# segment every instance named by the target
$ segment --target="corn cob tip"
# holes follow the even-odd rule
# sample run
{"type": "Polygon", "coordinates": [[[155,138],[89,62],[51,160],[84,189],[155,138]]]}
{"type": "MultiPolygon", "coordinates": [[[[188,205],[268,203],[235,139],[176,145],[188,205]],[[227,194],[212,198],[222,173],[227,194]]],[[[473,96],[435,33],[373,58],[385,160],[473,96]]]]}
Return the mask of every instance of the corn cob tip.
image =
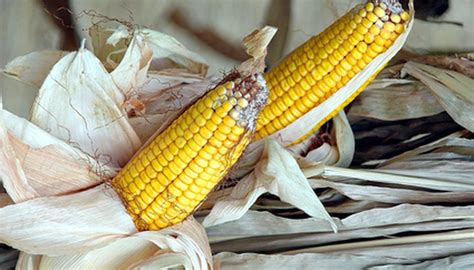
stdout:
{"type": "Polygon", "coordinates": [[[244,77],[237,71],[235,71],[227,76],[220,84],[223,89],[221,91],[216,105],[222,104],[227,101],[233,106],[233,107],[229,113],[232,118],[236,121],[238,125],[251,131],[255,131],[257,117],[263,106],[267,103],[268,93],[265,80],[261,74],[255,74],[244,77]]]}

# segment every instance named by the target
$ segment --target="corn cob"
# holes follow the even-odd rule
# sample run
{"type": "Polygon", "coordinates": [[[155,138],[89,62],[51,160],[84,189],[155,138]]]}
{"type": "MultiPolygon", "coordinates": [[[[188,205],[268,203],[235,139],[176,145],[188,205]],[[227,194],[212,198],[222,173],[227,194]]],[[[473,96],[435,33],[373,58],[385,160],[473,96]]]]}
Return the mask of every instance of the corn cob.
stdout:
{"type": "MultiPolygon", "coordinates": [[[[404,10],[398,0],[371,0],[357,6],[317,36],[313,37],[286,57],[282,62],[268,72],[265,76],[269,90],[268,104],[262,111],[257,122],[256,139],[260,139],[281,130],[312,109],[323,102],[344,85],[369,64],[376,57],[387,50],[404,30],[410,18],[410,14],[404,10]]],[[[343,104],[337,108],[322,123],[316,123],[312,131],[299,139],[295,143],[302,141],[349,103],[375,78],[375,74],[343,104]]]]}
{"type": "Polygon", "coordinates": [[[134,157],[112,181],[112,185],[123,201],[136,226],[140,230],[158,230],[178,223],[185,219],[203,200],[207,195],[223,178],[231,167],[238,159],[251,139],[255,129],[257,115],[262,107],[266,102],[268,92],[265,87],[263,77],[253,75],[245,77],[240,76],[237,71],[225,78],[221,84],[209,92],[190,107],[166,129],[158,135],[134,157]]]}

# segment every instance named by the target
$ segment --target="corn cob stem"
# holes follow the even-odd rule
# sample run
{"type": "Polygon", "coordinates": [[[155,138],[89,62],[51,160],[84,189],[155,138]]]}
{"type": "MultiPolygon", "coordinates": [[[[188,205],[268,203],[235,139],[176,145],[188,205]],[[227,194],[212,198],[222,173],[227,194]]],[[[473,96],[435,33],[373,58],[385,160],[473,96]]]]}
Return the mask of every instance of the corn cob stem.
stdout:
{"type": "Polygon", "coordinates": [[[112,181],[112,185],[121,197],[139,230],[158,230],[179,223],[192,213],[208,194],[224,177],[232,166],[238,159],[249,142],[255,129],[257,116],[262,106],[266,103],[267,93],[263,78],[259,75],[242,77],[237,71],[225,78],[222,83],[208,93],[189,108],[165,130],[157,136],[133,158],[112,181]]]}
{"type": "MultiPolygon", "coordinates": [[[[385,52],[404,31],[410,17],[409,13],[404,10],[398,0],[372,0],[357,6],[317,36],[313,37],[285,58],[282,62],[267,73],[264,78],[268,81],[269,95],[268,104],[262,111],[257,122],[256,140],[270,135],[284,128],[324,101],[346,84],[357,74],[363,70],[374,58],[385,52]]],[[[376,74],[375,74],[345,102],[337,108],[321,123],[316,123],[312,131],[299,139],[295,143],[302,141],[349,103],[375,78],[376,74]]]]}

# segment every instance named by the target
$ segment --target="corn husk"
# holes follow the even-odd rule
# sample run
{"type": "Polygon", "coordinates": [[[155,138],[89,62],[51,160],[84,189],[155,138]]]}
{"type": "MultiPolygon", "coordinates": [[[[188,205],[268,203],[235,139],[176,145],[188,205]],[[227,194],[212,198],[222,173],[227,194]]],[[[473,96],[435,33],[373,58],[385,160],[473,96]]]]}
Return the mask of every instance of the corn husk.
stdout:
{"type": "Polygon", "coordinates": [[[31,121],[57,138],[75,145],[91,156],[95,156],[104,163],[113,166],[123,166],[142,143],[126,119],[123,112],[119,107],[124,99],[123,95],[115,85],[112,78],[103,67],[98,59],[90,52],[83,47],[77,52],[70,53],[59,61],[53,68],[40,89],[32,109],[31,121]],[[112,138],[117,142],[115,145],[106,143],[112,138]]]}
{"type": "Polygon", "coordinates": [[[272,140],[268,140],[261,160],[251,174],[241,180],[236,186],[232,188],[232,192],[226,196],[219,197],[210,213],[203,221],[203,225],[206,227],[214,226],[226,222],[238,219],[243,216],[260,195],[266,192],[276,195],[283,201],[290,203],[303,210],[309,215],[323,220],[329,223],[336,232],[337,228],[319,200],[312,190],[294,158],[283,148],[276,142],[272,140]]]}
{"type": "Polygon", "coordinates": [[[68,53],[64,51],[41,51],[39,52],[33,52],[24,56],[18,57],[12,61],[8,63],[3,71],[3,73],[14,78],[26,83],[34,86],[40,88],[42,84],[48,75],[52,67],[63,57],[68,53]]]}
{"type": "MultiPolygon", "coordinates": [[[[204,85],[209,82],[202,77],[208,67],[193,61],[199,58],[173,39],[163,34],[145,30],[130,32],[120,29],[95,35],[95,46],[105,40],[108,45],[100,51],[101,60],[82,46],[80,50],[66,55],[54,64],[42,84],[32,112],[32,122],[19,118],[5,110],[1,111],[0,134],[3,164],[0,171],[4,186],[9,195],[2,195],[0,241],[22,251],[17,267],[21,269],[82,268],[149,268],[182,266],[186,269],[212,269],[212,258],[206,234],[202,226],[191,217],[182,223],[158,232],[137,232],[133,223],[117,194],[103,181],[112,178],[119,167],[125,163],[152,133],[141,133],[142,141],[134,130],[130,119],[145,116],[136,114],[143,103],[150,115],[162,117],[159,123],[154,123],[158,130],[208,89],[204,85]],[[184,99],[177,97],[176,89],[186,86],[184,99]],[[178,104],[168,104],[163,97],[174,97],[178,104]],[[203,85],[197,90],[193,89],[192,84],[203,85]],[[104,255],[115,259],[104,260],[104,255]]],[[[244,42],[248,48],[252,58],[240,67],[242,72],[261,72],[266,48],[276,29],[267,27],[250,35],[244,42]]],[[[36,57],[30,57],[27,61],[36,61],[36,57]]],[[[23,79],[29,76],[17,76],[23,79]]]]}
{"type": "Polygon", "coordinates": [[[351,106],[349,115],[352,117],[368,117],[388,121],[393,121],[405,119],[411,119],[425,117],[435,115],[444,111],[442,107],[431,93],[428,87],[416,80],[398,79],[377,79],[366,88],[360,95],[360,96],[351,106]]]}
{"type": "MultiPolygon", "coordinates": [[[[283,129],[273,134],[269,137],[277,141],[284,146],[291,146],[297,140],[311,131],[315,124],[320,122],[324,119],[337,108],[354,93],[375,73],[379,71],[383,66],[387,64],[390,59],[395,56],[402,47],[406,40],[412,28],[414,19],[413,1],[410,1],[411,20],[408,24],[407,29],[401,34],[390,48],[384,53],[378,56],[361,71],[357,74],[344,86],[318,106],[314,108],[298,119],[283,129]]],[[[260,140],[251,143],[244,154],[239,166],[238,176],[242,176],[248,173],[258,161],[263,151],[263,142],[260,140]]],[[[301,145],[295,148],[297,153],[304,149],[308,142],[300,142],[301,145]]],[[[306,151],[311,150],[306,148],[306,151]]]]}
{"type": "Polygon", "coordinates": [[[439,102],[451,117],[459,124],[468,130],[472,132],[474,131],[474,116],[468,112],[474,111],[474,94],[472,91],[472,85],[474,84],[474,80],[457,72],[435,68],[425,65],[412,62],[408,62],[405,66],[403,71],[415,77],[428,86],[439,102]]]}

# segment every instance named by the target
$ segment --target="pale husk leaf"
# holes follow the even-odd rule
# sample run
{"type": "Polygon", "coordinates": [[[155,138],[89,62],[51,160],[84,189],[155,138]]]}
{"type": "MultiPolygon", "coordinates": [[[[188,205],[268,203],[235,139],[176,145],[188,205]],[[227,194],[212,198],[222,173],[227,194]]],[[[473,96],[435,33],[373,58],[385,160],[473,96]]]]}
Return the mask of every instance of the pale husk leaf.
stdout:
{"type": "Polygon", "coordinates": [[[392,121],[425,117],[435,115],[444,111],[443,107],[441,106],[428,88],[422,83],[418,81],[401,79],[377,79],[369,85],[352,104],[349,113],[350,117],[357,116],[366,117],[388,121],[392,121]]]}
{"type": "Polygon", "coordinates": [[[0,241],[30,254],[39,254],[49,256],[63,256],[61,257],[42,258],[40,266],[44,264],[46,270],[52,265],[60,266],[89,265],[112,265],[119,262],[130,263],[119,259],[118,262],[108,261],[103,261],[103,255],[125,248],[121,245],[136,247],[139,253],[145,247],[138,245],[134,245],[136,238],[152,243],[162,249],[185,254],[187,269],[205,269],[210,263],[211,254],[203,227],[191,218],[175,226],[159,231],[137,232],[135,226],[115,191],[103,185],[88,190],[66,196],[40,198],[0,208],[0,214],[3,218],[0,222],[0,241]],[[115,244],[118,239],[123,242],[115,244]]]}
{"type": "MultiPolygon", "coordinates": [[[[353,214],[341,220],[333,218],[340,231],[390,226],[390,225],[411,224],[434,221],[447,220],[457,220],[470,219],[474,218],[474,206],[456,207],[430,206],[411,204],[402,204],[397,206],[386,208],[377,208],[353,214]]],[[[248,211],[243,217],[238,220],[207,228],[207,232],[211,242],[248,237],[278,235],[287,234],[317,232],[331,232],[331,228],[327,223],[322,220],[313,218],[297,219],[290,219],[276,216],[268,212],[248,211]]]]}
{"type": "Polygon", "coordinates": [[[457,72],[433,67],[413,62],[407,62],[403,70],[407,73],[416,78],[428,86],[439,102],[450,116],[460,125],[474,133],[474,92],[472,91],[474,83],[474,80],[457,72]]]}
{"type": "Polygon", "coordinates": [[[125,164],[141,144],[139,139],[128,122],[124,113],[119,107],[123,102],[123,96],[115,85],[111,77],[93,54],[82,47],[78,52],[70,53],[59,61],[53,68],[40,90],[32,109],[32,122],[53,135],[71,144],[75,145],[85,152],[103,162],[115,166],[121,166],[125,164]]]}
{"type": "Polygon", "coordinates": [[[464,139],[466,138],[460,138],[465,132],[458,132],[436,141],[409,151],[403,153],[390,159],[385,161],[378,166],[383,167],[395,163],[399,161],[407,160],[416,156],[427,152],[431,152],[436,149],[444,147],[451,149],[451,151],[454,149],[474,149],[474,140],[464,139]]]}
{"type": "Polygon", "coordinates": [[[334,164],[334,166],[339,167],[349,167],[352,162],[353,157],[355,152],[355,139],[350,124],[344,111],[342,109],[333,119],[334,127],[333,131],[336,145],[338,153],[338,160],[334,164]]]}
{"type": "Polygon", "coordinates": [[[431,176],[435,176],[436,167],[428,166],[419,170],[413,170],[409,172],[404,172],[405,175],[400,174],[398,170],[380,170],[350,169],[327,166],[319,164],[302,170],[307,178],[317,177],[315,178],[323,177],[326,179],[330,179],[333,181],[347,181],[348,179],[355,180],[369,181],[381,183],[392,184],[425,188],[443,191],[454,191],[461,192],[474,191],[474,184],[469,179],[469,174],[458,170],[454,170],[455,175],[448,175],[448,178],[436,177],[432,178],[431,176]],[[432,174],[424,177],[424,169],[432,169],[432,174]]]}
{"type": "Polygon", "coordinates": [[[203,76],[207,73],[208,67],[205,60],[199,55],[187,49],[178,41],[173,37],[160,32],[149,29],[141,29],[140,32],[148,43],[153,51],[153,59],[151,65],[151,70],[162,70],[168,68],[184,68],[192,73],[199,74],[203,76]],[[170,65],[169,60],[175,63],[170,65]]]}
{"type": "Polygon", "coordinates": [[[129,237],[125,238],[122,238],[106,246],[86,253],[74,255],[53,257],[47,256],[42,256],[41,262],[36,269],[119,269],[128,269],[134,264],[150,257],[160,250],[159,248],[147,240],[134,237],[129,237]]]}
{"type": "Polygon", "coordinates": [[[263,270],[286,269],[313,269],[317,264],[317,269],[327,269],[329,270],[341,268],[342,264],[349,266],[352,269],[362,269],[367,267],[381,264],[396,263],[414,263],[418,261],[399,259],[388,257],[377,257],[369,255],[361,256],[357,256],[346,254],[339,255],[337,254],[314,254],[280,255],[270,255],[249,253],[239,254],[224,252],[214,256],[214,260],[220,265],[220,269],[224,270],[257,269],[263,270]]]}
{"type": "Polygon", "coordinates": [[[355,149],[355,139],[350,124],[344,111],[342,109],[333,119],[334,124],[331,132],[331,136],[334,140],[333,145],[325,142],[320,146],[307,152],[313,142],[314,138],[310,137],[303,142],[294,146],[287,148],[292,152],[299,155],[303,155],[305,157],[297,159],[300,164],[304,163],[310,164],[315,162],[319,162],[340,167],[347,167],[351,164],[355,149]]]}
{"type": "Polygon", "coordinates": [[[102,185],[82,192],[64,196],[39,198],[0,208],[0,241],[13,247],[31,254],[41,254],[54,256],[68,254],[75,254],[104,246],[122,237],[136,232],[135,226],[126,211],[122,203],[114,191],[102,185]]]}
{"type": "Polygon", "coordinates": [[[106,178],[114,175],[116,171],[100,163],[88,155],[49,134],[26,120],[18,117],[4,110],[0,110],[0,135],[3,145],[0,165],[3,182],[7,191],[14,201],[18,202],[38,197],[63,194],[69,193],[87,188],[98,184],[106,178]]]}
{"type": "Polygon", "coordinates": [[[239,182],[232,190],[230,195],[219,199],[214,206],[210,213],[203,221],[203,226],[208,227],[238,219],[243,216],[261,194],[268,192],[277,196],[283,201],[289,203],[302,210],[309,215],[330,224],[333,230],[337,231],[337,227],[309,185],[307,179],[302,173],[297,163],[288,151],[287,151],[275,141],[271,140],[267,140],[262,158],[255,168],[253,172],[239,182]]]}
{"type": "Polygon", "coordinates": [[[147,72],[152,59],[153,53],[147,42],[144,42],[143,37],[136,33],[131,39],[125,54],[119,64],[110,74],[117,87],[127,96],[133,95],[136,90],[145,82],[147,76],[147,72]]]}
{"type": "MultiPolygon", "coordinates": [[[[374,239],[384,237],[396,237],[397,234],[407,233],[416,233],[420,234],[441,231],[465,229],[473,228],[474,219],[465,219],[467,220],[438,221],[408,224],[396,224],[380,227],[361,228],[341,231],[336,234],[329,232],[305,233],[300,233],[265,236],[260,236],[224,241],[212,244],[212,248],[214,252],[221,252],[225,251],[234,252],[246,252],[273,253],[286,250],[300,249],[305,247],[330,245],[334,243],[363,241],[367,239],[374,239]]],[[[278,224],[273,225],[278,227],[278,224]]]]}
{"type": "MultiPolygon", "coordinates": [[[[149,85],[143,86],[140,92],[140,99],[144,100],[144,104],[146,108],[146,114],[129,118],[129,121],[141,140],[145,142],[154,134],[160,133],[190,105],[198,98],[204,94],[212,85],[210,81],[206,80],[195,81],[189,84],[182,84],[182,81],[171,88],[169,85],[163,85],[152,87],[149,85]]],[[[162,77],[157,76],[149,79],[151,85],[153,81],[162,82],[162,77]]],[[[177,79],[183,80],[178,77],[177,79]]]]}
{"type": "Polygon", "coordinates": [[[310,179],[310,185],[314,188],[331,188],[354,200],[364,200],[388,203],[394,204],[409,203],[431,204],[436,203],[453,203],[474,202],[474,192],[432,192],[408,189],[394,188],[366,185],[348,184],[316,179],[310,179]]]}
{"type": "Polygon", "coordinates": [[[212,259],[207,239],[202,226],[191,218],[176,226],[160,231],[155,231],[141,232],[119,239],[104,247],[81,254],[52,257],[43,256],[38,269],[141,269],[146,266],[154,265],[158,265],[162,268],[177,266],[183,266],[187,269],[208,269],[212,259]]]}
{"type": "Polygon", "coordinates": [[[21,270],[35,270],[39,269],[40,264],[43,257],[44,256],[38,255],[32,255],[21,251],[16,265],[16,269],[21,270]]]}
{"type": "Polygon", "coordinates": [[[40,88],[42,84],[54,65],[63,57],[69,53],[65,51],[47,50],[45,51],[33,52],[23,56],[18,57],[8,63],[3,71],[3,73],[14,78],[26,83],[34,86],[40,88]]]}
{"type": "Polygon", "coordinates": [[[470,269],[474,268],[474,254],[464,254],[466,255],[452,256],[434,260],[430,260],[419,263],[413,264],[389,264],[371,267],[367,269],[374,270],[393,270],[402,268],[408,270],[426,270],[449,269],[470,269]]]}
{"type": "Polygon", "coordinates": [[[379,256],[383,257],[390,256],[394,258],[419,260],[420,261],[448,256],[454,254],[470,253],[474,251],[474,230],[470,229],[464,230],[409,236],[377,240],[364,241],[345,244],[339,244],[310,248],[301,249],[289,251],[282,253],[289,255],[303,253],[312,253],[345,254],[379,256]]]}

